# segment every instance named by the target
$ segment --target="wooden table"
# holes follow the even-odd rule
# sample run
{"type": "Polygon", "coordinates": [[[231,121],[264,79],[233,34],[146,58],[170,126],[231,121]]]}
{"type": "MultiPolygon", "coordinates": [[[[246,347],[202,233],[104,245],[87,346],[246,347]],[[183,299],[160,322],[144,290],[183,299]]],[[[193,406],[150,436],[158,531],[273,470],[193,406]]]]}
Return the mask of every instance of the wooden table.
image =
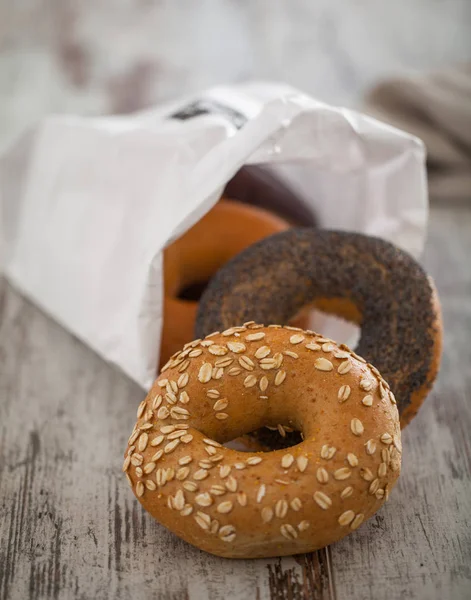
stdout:
{"type": "MultiPolygon", "coordinates": [[[[436,278],[443,303],[446,337],[441,375],[430,398],[404,435],[404,472],[387,505],[372,519],[345,540],[312,555],[256,561],[228,561],[209,556],[180,541],[144,513],[130,491],[121,472],[122,453],[143,393],[0,279],[0,599],[62,599],[262,599],[337,598],[341,600],[462,599],[471,597],[470,483],[471,311],[471,207],[436,206],[433,210],[425,263],[436,278]]],[[[407,69],[426,70],[469,59],[470,0],[429,1],[327,0],[276,0],[177,2],[152,0],[81,2],[58,0],[0,1],[0,150],[29,123],[52,111],[85,114],[128,112],[217,83],[255,78],[283,80],[333,104],[358,105],[365,90],[382,77],[407,69]]]]}
{"type": "Polygon", "coordinates": [[[0,599],[120,599],[302,599],[463,599],[471,597],[471,488],[470,484],[471,378],[471,206],[444,206],[433,207],[425,263],[436,280],[443,305],[445,341],[441,374],[433,391],[413,423],[405,430],[403,473],[387,504],[368,522],[344,540],[318,552],[291,558],[245,561],[232,561],[210,556],[182,542],[149,517],[134,498],[121,472],[122,454],[143,392],[2,281],[0,285],[0,599]]]}

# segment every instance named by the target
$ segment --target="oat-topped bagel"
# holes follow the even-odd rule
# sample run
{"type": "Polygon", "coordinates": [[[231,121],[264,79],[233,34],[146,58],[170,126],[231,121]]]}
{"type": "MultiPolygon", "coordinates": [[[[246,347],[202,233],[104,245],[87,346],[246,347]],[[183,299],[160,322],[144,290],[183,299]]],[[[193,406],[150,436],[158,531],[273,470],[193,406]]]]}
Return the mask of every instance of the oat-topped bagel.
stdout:
{"type": "Polygon", "coordinates": [[[210,332],[252,319],[262,322],[288,323],[291,315],[310,305],[353,322],[362,327],[357,352],[380,370],[396,396],[402,426],[406,425],[416,413],[430,390],[437,374],[441,356],[442,324],[438,299],[434,285],[421,266],[407,253],[385,240],[352,232],[296,228],[270,236],[244,250],[217,272],[200,300],[196,323],[196,336],[201,337],[210,332]]]}
{"type": "Polygon", "coordinates": [[[187,344],[166,366],[138,410],[138,420],[130,438],[123,469],[134,492],[143,506],[155,518],[182,538],[204,550],[225,557],[263,557],[307,552],[331,543],[355,529],[382,505],[400,473],[401,451],[399,419],[394,397],[378,371],[348,349],[311,332],[276,326],[265,327],[249,323],[187,344]],[[288,449],[256,453],[240,452],[220,445],[263,426],[275,427],[280,424],[302,431],[303,442],[288,449]]]}

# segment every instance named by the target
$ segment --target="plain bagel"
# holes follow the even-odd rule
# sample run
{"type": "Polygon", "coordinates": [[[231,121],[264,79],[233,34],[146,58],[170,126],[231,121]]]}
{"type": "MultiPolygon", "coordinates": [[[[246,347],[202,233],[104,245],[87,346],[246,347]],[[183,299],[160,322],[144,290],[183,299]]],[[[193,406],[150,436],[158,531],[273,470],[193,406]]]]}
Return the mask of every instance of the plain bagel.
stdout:
{"type": "Polygon", "coordinates": [[[276,325],[267,327],[249,323],[187,344],[165,366],[145,400],[139,405],[136,424],[130,437],[123,467],[132,490],[149,513],[180,537],[201,549],[220,556],[241,558],[286,555],[312,551],[342,538],[375,513],[387,498],[399,475],[401,460],[401,437],[397,407],[388,385],[377,371],[348,349],[309,331],[276,325]],[[221,444],[264,426],[275,427],[280,424],[301,431],[304,439],[301,443],[288,449],[266,452],[238,452],[221,444]]]}
{"type": "MultiPolygon", "coordinates": [[[[164,315],[161,343],[160,367],[193,336],[198,303],[196,298],[184,298],[180,296],[182,290],[207,282],[223,265],[247,247],[263,238],[288,228],[288,223],[281,218],[263,209],[223,199],[214,206],[196,225],[165,249],[164,254],[164,315]]],[[[307,318],[299,315],[290,323],[303,327],[307,325],[307,318]]]]}

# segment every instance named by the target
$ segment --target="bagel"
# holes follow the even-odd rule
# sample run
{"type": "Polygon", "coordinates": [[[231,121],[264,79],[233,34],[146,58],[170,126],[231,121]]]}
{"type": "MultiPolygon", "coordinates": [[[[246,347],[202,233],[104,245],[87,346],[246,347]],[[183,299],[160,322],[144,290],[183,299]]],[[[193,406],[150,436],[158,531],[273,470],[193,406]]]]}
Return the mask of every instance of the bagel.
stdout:
{"type": "Polygon", "coordinates": [[[196,336],[201,337],[215,330],[220,330],[252,318],[258,322],[288,322],[290,316],[309,305],[354,322],[361,327],[361,335],[356,351],[379,370],[389,383],[396,397],[402,426],[406,425],[416,413],[429,391],[438,372],[442,342],[442,323],[438,298],[432,281],[418,263],[405,252],[384,240],[356,233],[296,228],[272,236],[253,245],[234,258],[214,276],[201,299],[196,322],[196,336]]]}
{"type": "MultiPolygon", "coordinates": [[[[160,361],[161,366],[193,336],[197,306],[198,288],[206,282],[230,259],[251,244],[274,233],[287,229],[288,223],[282,219],[262,209],[223,199],[211,209],[197,224],[164,250],[164,303],[160,361]],[[180,297],[185,291],[190,293],[184,298],[180,297]]],[[[307,326],[306,318],[294,318],[294,325],[307,326]]]]}
{"type": "Polygon", "coordinates": [[[388,385],[377,371],[348,349],[309,331],[276,325],[268,327],[247,323],[190,343],[166,364],[147,397],[138,407],[137,422],[129,439],[123,468],[132,489],[142,505],[152,516],[184,540],[206,551],[223,557],[240,558],[268,557],[309,552],[338,540],[354,530],[380,508],[399,476],[401,461],[401,437],[397,407],[388,385]],[[239,452],[221,444],[266,425],[291,427],[303,433],[303,442],[289,449],[266,452],[239,452]]]}

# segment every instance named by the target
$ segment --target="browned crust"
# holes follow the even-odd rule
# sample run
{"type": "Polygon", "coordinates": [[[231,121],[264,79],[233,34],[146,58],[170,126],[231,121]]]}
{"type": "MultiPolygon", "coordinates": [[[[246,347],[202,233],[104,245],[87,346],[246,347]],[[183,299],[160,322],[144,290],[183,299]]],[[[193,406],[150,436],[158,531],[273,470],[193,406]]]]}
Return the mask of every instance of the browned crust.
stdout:
{"type": "Polygon", "coordinates": [[[133,490],[146,510],[180,537],[204,550],[220,556],[235,558],[264,557],[308,552],[334,542],[351,532],[378,509],[386,499],[400,472],[401,447],[398,411],[387,384],[378,372],[349,350],[312,332],[278,327],[265,327],[249,324],[192,343],[173,357],[138,410],[138,419],[130,439],[123,468],[133,490]],[[305,440],[293,448],[264,453],[243,453],[218,445],[262,426],[275,426],[280,423],[301,429],[305,440]]]}
{"type": "MultiPolygon", "coordinates": [[[[429,281],[432,288],[432,303],[436,317],[432,329],[432,336],[435,341],[432,351],[433,355],[427,377],[427,379],[423,386],[411,394],[410,403],[401,414],[400,418],[401,428],[403,428],[415,417],[423,402],[430,392],[438,373],[441,359],[443,330],[440,301],[438,295],[433,279],[429,277],[429,281]]],[[[362,316],[360,312],[353,302],[342,298],[322,298],[316,300],[314,304],[315,308],[361,326],[362,316]]]]}
{"type": "MultiPolygon", "coordinates": [[[[196,313],[198,306],[197,302],[180,300],[177,296],[180,290],[191,283],[208,281],[225,263],[251,244],[274,233],[287,229],[288,223],[281,218],[263,209],[242,204],[236,201],[223,199],[210,210],[202,219],[164,251],[164,317],[161,342],[160,367],[193,336],[196,313]]],[[[298,326],[307,326],[306,316],[292,320],[298,326]]]]}

